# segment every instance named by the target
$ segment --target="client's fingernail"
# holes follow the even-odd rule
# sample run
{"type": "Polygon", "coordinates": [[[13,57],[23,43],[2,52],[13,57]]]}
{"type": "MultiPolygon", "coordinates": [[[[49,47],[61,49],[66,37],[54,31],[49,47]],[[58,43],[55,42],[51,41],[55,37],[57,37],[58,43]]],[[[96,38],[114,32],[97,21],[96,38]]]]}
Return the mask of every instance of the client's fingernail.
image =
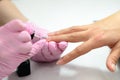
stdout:
{"type": "Polygon", "coordinates": [[[65,64],[64,63],[62,59],[61,59],[59,60],[58,60],[56,64],[61,65],[65,64]]]}
{"type": "Polygon", "coordinates": [[[54,35],[54,32],[50,32],[52,33],[48,33],[48,36],[50,36],[54,35]]]}
{"type": "Polygon", "coordinates": [[[49,41],[52,39],[49,37],[47,37],[46,40],[49,41]]]}
{"type": "Polygon", "coordinates": [[[111,66],[114,72],[116,69],[116,68],[115,64],[112,63],[111,66]]]}

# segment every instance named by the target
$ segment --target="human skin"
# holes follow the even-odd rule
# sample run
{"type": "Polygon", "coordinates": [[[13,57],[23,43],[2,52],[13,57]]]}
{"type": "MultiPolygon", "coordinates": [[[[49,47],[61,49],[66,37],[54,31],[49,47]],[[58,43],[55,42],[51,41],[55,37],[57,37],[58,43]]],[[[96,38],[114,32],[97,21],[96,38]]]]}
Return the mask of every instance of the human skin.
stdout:
{"type": "Polygon", "coordinates": [[[0,0],[0,26],[5,24],[10,21],[14,19],[19,19],[23,21],[24,22],[28,21],[28,20],[16,7],[12,2],[11,0],[0,0]]]}
{"type": "Polygon", "coordinates": [[[103,46],[107,46],[110,47],[111,51],[107,59],[106,64],[106,65],[110,71],[114,72],[116,68],[115,67],[116,63],[117,65],[118,60],[120,57],[120,11],[117,11],[117,12],[103,19],[91,24],[80,26],[72,26],[72,27],[61,30],[55,32],[49,33],[48,41],[53,41],[51,40],[59,42],[59,41],[76,42],[84,42],[83,44],[77,47],[72,51],[68,53],[68,54],[62,57],[57,63],[58,64],[62,65],[67,63],[80,56],[84,54],[85,54],[93,49],[98,48],[103,46]]]}
{"type": "MultiPolygon", "coordinates": [[[[64,64],[86,53],[95,48],[105,46],[109,46],[111,49],[110,55],[109,55],[106,63],[109,70],[111,71],[115,71],[115,66],[120,56],[120,48],[119,50],[120,44],[120,34],[119,36],[120,30],[120,11],[119,11],[114,14],[106,18],[96,22],[95,23],[82,26],[74,26],[67,29],[62,30],[51,34],[51,36],[48,40],[62,41],[75,42],[84,41],[84,43],[76,48],[63,58],[57,63],[60,64],[64,64]],[[112,35],[117,35],[115,36],[110,36],[112,35]],[[96,43],[97,41],[97,45],[96,43]]],[[[28,20],[27,18],[22,15],[22,14],[10,0],[0,0],[0,26],[14,19],[19,19],[25,22],[28,20]]]]}
{"type": "MultiPolygon", "coordinates": [[[[9,22],[10,21],[17,19],[20,20],[26,24],[26,28],[28,29],[26,29],[30,34],[34,32],[35,32],[35,33],[34,37],[32,41],[34,41],[34,43],[44,38],[40,38],[42,37],[46,37],[46,36],[48,32],[47,30],[41,28],[37,28],[37,27],[41,27],[35,24],[36,23],[29,22],[27,18],[18,10],[14,3],[13,4],[11,0],[0,0],[0,26],[1,26],[9,22]],[[33,26],[34,28],[34,29],[32,28],[33,26]],[[31,25],[31,29],[30,27],[31,25]],[[30,29],[30,33],[29,31],[30,29]]],[[[42,61],[44,61],[48,62],[49,60],[49,62],[55,60],[59,58],[62,52],[66,49],[67,45],[67,42],[63,42],[63,41],[59,43],[54,42],[52,41],[50,42],[46,41],[45,43],[47,44],[49,43],[49,45],[45,45],[47,49],[48,48],[49,49],[48,52],[44,52],[42,53],[41,52],[41,48],[37,47],[40,51],[36,53],[38,54],[36,57],[34,55],[34,60],[40,62],[41,62],[41,58],[42,59],[41,57],[43,57],[42,55],[40,57],[40,54],[42,54],[44,53],[44,58],[45,57],[48,57],[42,61]],[[56,45],[62,46],[62,49],[61,47],[59,51],[59,49],[56,45]],[[55,53],[54,55],[50,55],[53,53],[55,53]],[[48,58],[52,57],[53,58],[49,59],[48,58]],[[38,56],[39,54],[39,56],[40,58],[38,58],[38,56]],[[50,46],[50,50],[49,48],[50,46]],[[39,59],[36,59],[37,58],[39,59]]],[[[48,51],[44,49],[46,48],[42,48],[42,52],[43,50],[46,51],[48,51]]],[[[43,44],[42,42],[41,44],[43,44]]]]}

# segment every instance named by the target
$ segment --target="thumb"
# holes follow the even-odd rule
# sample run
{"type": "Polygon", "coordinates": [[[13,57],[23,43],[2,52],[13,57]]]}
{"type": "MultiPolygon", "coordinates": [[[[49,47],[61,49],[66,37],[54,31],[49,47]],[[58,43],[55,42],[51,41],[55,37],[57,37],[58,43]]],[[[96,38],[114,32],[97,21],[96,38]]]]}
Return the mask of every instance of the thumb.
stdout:
{"type": "Polygon", "coordinates": [[[120,57],[120,45],[118,48],[118,44],[117,46],[113,47],[113,49],[112,49],[110,54],[107,59],[106,65],[108,69],[112,72],[114,72],[116,69],[116,65],[120,57]]]}
{"type": "Polygon", "coordinates": [[[31,57],[40,52],[38,51],[41,51],[42,47],[45,45],[46,41],[47,40],[43,39],[41,40],[40,40],[33,44],[32,49],[30,52],[29,56],[30,54],[30,58],[31,57]]]}

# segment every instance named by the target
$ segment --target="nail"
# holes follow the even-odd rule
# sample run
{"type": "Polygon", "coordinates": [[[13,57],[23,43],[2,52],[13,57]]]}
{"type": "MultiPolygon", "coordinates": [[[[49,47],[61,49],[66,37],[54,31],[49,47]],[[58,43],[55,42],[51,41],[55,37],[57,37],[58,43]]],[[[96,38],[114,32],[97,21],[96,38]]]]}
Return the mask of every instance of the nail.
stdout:
{"type": "Polygon", "coordinates": [[[61,59],[59,60],[58,60],[56,64],[59,65],[63,65],[64,63],[62,59],[61,59]]]}
{"type": "Polygon", "coordinates": [[[54,32],[50,32],[52,33],[48,33],[48,36],[50,36],[54,35],[54,32]]]}
{"type": "Polygon", "coordinates": [[[114,72],[116,69],[116,68],[115,64],[111,63],[111,66],[114,72]]]}

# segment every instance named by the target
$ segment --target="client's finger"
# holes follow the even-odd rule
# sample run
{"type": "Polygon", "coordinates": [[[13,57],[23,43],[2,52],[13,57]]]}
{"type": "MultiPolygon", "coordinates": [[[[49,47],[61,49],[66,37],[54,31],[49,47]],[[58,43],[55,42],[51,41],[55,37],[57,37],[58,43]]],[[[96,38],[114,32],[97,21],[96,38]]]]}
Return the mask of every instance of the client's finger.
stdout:
{"type": "Polygon", "coordinates": [[[96,48],[96,44],[95,46],[96,42],[95,44],[93,40],[89,40],[87,41],[73,50],[73,51],[61,58],[57,63],[58,64],[62,65],[67,63],[76,58],[86,53],[95,48],[96,48]]]}
{"type": "Polygon", "coordinates": [[[74,26],[64,29],[54,32],[52,32],[48,34],[49,36],[56,35],[66,34],[79,31],[83,31],[87,29],[87,26],[74,26]]]}
{"type": "Polygon", "coordinates": [[[66,34],[53,36],[49,36],[47,40],[50,41],[54,41],[58,42],[62,41],[73,42],[84,41],[88,39],[89,37],[89,36],[86,31],[81,31],[83,32],[77,32],[66,34]]]}
{"type": "Polygon", "coordinates": [[[120,57],[120,44],[117,44],[112,50],[109,56],[108,57],[106,64],[109,70],[113,72],[115,71],[116,67],[116,65],[120,57]]]}

